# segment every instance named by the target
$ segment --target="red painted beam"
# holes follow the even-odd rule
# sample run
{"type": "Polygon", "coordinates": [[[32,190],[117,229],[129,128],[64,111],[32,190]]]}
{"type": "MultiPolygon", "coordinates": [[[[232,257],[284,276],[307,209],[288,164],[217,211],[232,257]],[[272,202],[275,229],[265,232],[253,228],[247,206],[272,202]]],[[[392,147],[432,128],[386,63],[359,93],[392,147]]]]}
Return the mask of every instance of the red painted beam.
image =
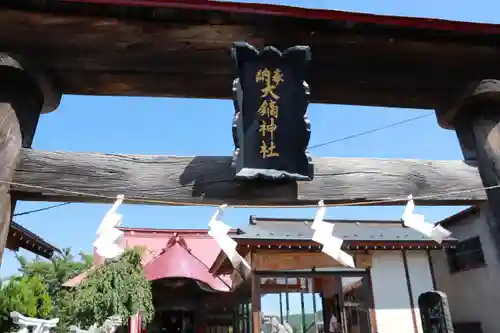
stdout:
{"type": "Polygon", "coordinates": [[[207,0],[61,0],[67,2],[125,6],[161,7],[207,11],[220,11],[224,12],[269,15],[307,19],[320,20],[346,21],[358,23],[366,23],[432,30],[449,31],[482,34],[500,34],[500,24],[495,24],[464,22],[437,19],[380,15],[364,13],[345,12],[341,11],[321,9],[312,9],[288,6],[256,3],[247,3],[207,0]]]}

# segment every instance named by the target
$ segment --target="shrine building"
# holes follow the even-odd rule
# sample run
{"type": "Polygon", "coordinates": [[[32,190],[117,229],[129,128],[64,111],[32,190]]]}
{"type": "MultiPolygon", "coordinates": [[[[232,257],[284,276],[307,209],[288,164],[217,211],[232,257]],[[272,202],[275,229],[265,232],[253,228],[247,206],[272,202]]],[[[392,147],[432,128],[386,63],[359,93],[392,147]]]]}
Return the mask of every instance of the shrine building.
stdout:
{"type": "MultiPolygon", "coordinates": [[[[335,235],[343,239],[343,250],[354,256],[356,268],[347,268],[320,251],[320,246],[312,240],[311,220],[298,219],[262,218],[251,216],[249,224],[242,228],[230,231],[230,235],[238,244],[237,250],[251,264],[252,272],[251,277],[242,277],[233,267],[214,239],[203,229],[169,229],[123,228],[126,247],[147,247],[147,254],[143,260],[146,277],[152,282],[153,298],[156,313],[150,325],[138,325],[136,320],[131,320],[130,332],[229,333],[287,332],[292,333],[327,333],[332,313],[338,321],[343,333],[423,333],[418,299],[420,295],[436,289],[430,253],[445,248],[454,247],[455,239],[447,239],[440,245],[397,221],[373,221],[325,220],[335,224],[335,235]]],[[[65,283],[68,287],[77,285],[86,275],[82,274],[65,283]]],[[[101,263],[102,259],[95,255],[95,263],[101,263]]]]}

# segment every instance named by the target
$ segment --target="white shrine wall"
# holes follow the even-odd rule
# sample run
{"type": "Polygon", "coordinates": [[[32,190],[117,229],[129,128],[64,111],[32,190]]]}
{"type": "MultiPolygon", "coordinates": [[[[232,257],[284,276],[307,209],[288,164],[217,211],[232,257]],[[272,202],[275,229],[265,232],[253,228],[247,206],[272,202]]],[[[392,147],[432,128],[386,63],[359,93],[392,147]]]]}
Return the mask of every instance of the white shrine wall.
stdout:
{"type": "Polygon", "coordinates": [[[427,252],[424,250],[410,250],[405,252],[401,251],[375,251],[372,256],[371,278],[374,300],[377,333],[423,333],[418,305],[418,298],[422,293],[433,290],[433,281],[427,252]],[[405,267],[405,257],[406,255],[407,271],[405,267]]]}

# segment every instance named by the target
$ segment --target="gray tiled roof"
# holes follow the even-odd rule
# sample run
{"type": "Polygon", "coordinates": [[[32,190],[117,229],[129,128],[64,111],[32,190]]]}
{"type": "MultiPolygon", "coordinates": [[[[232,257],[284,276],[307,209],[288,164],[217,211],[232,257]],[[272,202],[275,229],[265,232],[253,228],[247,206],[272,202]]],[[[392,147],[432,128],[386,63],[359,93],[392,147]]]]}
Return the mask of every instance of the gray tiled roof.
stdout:
{"type": "MultiPolygon", "coordinates": [[[[366,221],[344,220],[324,220],[335,224],[334,235],[348,241],[385,241],[389,242],[402,241],[430,241],[429,238],[416,231],[402,226],[402,223],[398,221],[366,221]]],[[[236,239],[284,240],[312,240],[313,231],[311,228],[312,220],[290,219],[285,219],[253,218],[252,223],[240,229],[242,233],[232,237],[236,239]]],[[[450,237],[449,240],[454,240],[450,237]]]]}

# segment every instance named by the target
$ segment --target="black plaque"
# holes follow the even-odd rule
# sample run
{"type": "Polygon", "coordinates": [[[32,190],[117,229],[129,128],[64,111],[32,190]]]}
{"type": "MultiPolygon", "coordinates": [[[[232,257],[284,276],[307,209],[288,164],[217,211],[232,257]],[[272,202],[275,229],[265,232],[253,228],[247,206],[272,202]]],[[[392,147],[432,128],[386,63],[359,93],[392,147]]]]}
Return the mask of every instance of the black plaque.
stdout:
{"type": "Polygon", "coordinates": [[[282,53],[272,46],[266,47],[261,51],[247,43],[234,43],[232,47],[232,56],[236,66],[237,77],[233,83],[233,95],[235,110],[235,117],[233,123],[233,135],[235,147],[233,162],[236,179],[298,180],[312,180],[314,172],[312,161],[307,152],[310,136],[310,125],[306,113],[309,102],[309,89],[305,80],[307,67],[311,57],[310,47],[304,46],[297,46],[289,48],[282,53]]]}

